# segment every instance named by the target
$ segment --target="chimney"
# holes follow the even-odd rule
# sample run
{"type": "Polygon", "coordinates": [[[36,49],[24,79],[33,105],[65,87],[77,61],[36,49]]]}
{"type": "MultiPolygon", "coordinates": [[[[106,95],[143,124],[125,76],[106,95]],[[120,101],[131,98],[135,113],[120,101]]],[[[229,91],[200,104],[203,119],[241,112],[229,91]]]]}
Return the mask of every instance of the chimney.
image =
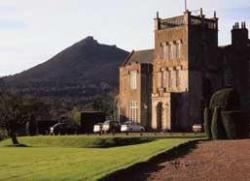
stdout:
{"type": "Polygon", "coordinates": [[[160,28],[160,22],[159,13],[157,10],[156,14],[156,18],[154,19],[155,23],[155,30],[159,30],[160,28]]]}
{"type": "Polygon", "coordinates": [[[241,27],[239,22],[236,22],[231,31],[232,37],[232,45],[234,46],[238,46],[243,47],[241,46],[246,46],[248,41],[248,30],[246,26],[245,22],[241,22],[241,27]]]}

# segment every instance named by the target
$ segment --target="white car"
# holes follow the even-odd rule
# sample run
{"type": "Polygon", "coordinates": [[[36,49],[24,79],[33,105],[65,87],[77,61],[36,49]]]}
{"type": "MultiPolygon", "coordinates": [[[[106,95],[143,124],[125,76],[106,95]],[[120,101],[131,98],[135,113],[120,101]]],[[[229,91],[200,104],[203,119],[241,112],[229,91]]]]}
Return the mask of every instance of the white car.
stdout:
{"type": "Polygon", "coordinates": [[[102,131],[106,133],[107,132],[110,130],[110,121],[106,121],[104,123],[103,122],[102,131]]]}
{"type": "Polygon", "coordinates": [[[116,121],[106,121],[103,123],[102,130],[104,133],[115,132],[119,132],[120,130],[120,123],[116,121]]]}
{"type": "Polygon", "coordinates": [[[139,124],[138,123],[129,121],[130,122],[126,122],[121,125],[121,132],[144,132],[145,130],[145,128],[139,124]]]}
{"type": "Polygon", "coordinates": [[[102,131],[102,129],[103,123],[98,123],[94,125],[93,130],[94,133],[101,133],[102,131]]]}
{"type": "Polygon", "coordinates": [[[202,125],[200,124],[194,124],[192,127],[193,132],[198,133],[202,132],[202,125]]]}

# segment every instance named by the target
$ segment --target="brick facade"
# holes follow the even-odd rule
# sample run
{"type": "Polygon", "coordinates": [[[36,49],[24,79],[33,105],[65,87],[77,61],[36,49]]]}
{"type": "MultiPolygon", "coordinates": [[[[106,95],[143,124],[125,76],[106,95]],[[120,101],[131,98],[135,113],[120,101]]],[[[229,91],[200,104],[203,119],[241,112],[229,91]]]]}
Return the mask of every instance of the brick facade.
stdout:
{"type": "Polygon", "coordinates": [[[227,86],[230,81],[230,86],[236,87],[245,98],[249,98],[248,94],[250,79],[249,81],[250,57],[250,42],[248,39],[248,31],[243,22],[241,28],[236,24],[232,31],[232,45],[221,47],[218,46],[218,19],[215,14],[213,18],[206,18],[201,9],[200,15],[194,17],[188,10],[181,16],[165,19],[161,19],[158,14],[155,20],[155,50],[133,51],[120,68],[120,83],[119,106],[121,121],[129,120],[138,122],[149,129],[160,130],[190,130],[193,124],[203,122],[202,116],[202,112],[213,92],[227,86]],[[137,88],[131,90],[131,75],[136,73],[137,88]],[[241,64],[236,65],[240,60],[241,64]]]}

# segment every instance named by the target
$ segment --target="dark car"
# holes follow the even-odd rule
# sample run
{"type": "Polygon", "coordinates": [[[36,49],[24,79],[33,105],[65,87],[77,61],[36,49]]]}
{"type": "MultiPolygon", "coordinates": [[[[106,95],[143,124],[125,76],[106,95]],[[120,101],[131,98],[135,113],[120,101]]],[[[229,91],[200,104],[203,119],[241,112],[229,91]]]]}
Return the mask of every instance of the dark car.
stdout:
{"type": "Polygon", "coordinates": [[[72,123],[58,123],[56,124],[50,128],[50,134],[59,135],[74,134],[79,134],[80,130],[80,126],[76,124],[72,123]]]}

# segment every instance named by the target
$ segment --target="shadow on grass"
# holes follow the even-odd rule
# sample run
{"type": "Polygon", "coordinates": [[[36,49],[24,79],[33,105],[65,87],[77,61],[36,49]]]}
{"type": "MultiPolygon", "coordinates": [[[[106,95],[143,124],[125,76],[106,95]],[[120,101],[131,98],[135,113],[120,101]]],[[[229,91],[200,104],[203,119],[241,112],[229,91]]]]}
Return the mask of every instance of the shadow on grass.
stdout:
{"type": "Polygon", "coordinates": [[[2,147],[11,147],[16,148],[14,147],[19,148],[32,147],[24,144],[13,144],[11,145],[5,145],[2,147]]]}
{"type": "Polygon", "coordinates": [[[118,181],[116,180],[123,181],[127,181],[129,177],[129,181],[142,181],[147,180],[148,176],[152,173],[156,172],[163,168],[165,166],[161,166],[161,163],[173,160],[177,158],[180,158],[191,152],[197,147],[197,142],[198,144],[199,140],[194,140],[196,141],[191,141],[187,143],[182,144],[168,151],[156,156],[152,158],[148,161],[136,164],[126,169],[123,169],[106,176],[103,178],[98,180],[103,181],[118,181]]]}
{"type": "Polygon", "coordinates": [[[120,137],[113,137],[115,138],[102,139],[98,139],[95,143],[95,145],[91,148],[110,148],[115,147],[128,146],[141,144],[146,143],[148,143],[156,140],[155,138],[139,137],[132,137],[128,138],[120,137]]]}

